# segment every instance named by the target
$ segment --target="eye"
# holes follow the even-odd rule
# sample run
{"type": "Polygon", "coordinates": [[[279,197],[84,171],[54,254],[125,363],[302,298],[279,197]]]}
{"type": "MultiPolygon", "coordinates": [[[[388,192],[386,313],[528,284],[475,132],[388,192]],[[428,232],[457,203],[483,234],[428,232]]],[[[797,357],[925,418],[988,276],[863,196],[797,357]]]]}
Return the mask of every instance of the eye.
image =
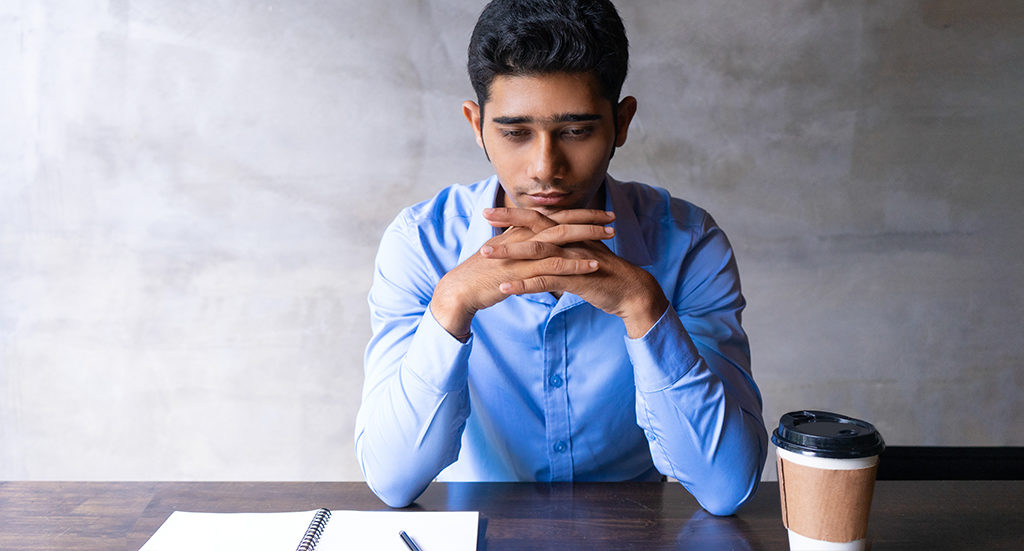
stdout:
{"type": "Polygon", "coordinates": [[[570,139],[583,139],[593,134],[593,127],[589,126],[583,127],[568,127],[562,130],[563,136],[570,139]]]}
{"type": "Polygon", "coordinates": [[[525,129],[511,128],[501,128],[499,131],[502,137],[511,141],[521,141],[526,139],[529,135],[529,131],[525,129]]]}

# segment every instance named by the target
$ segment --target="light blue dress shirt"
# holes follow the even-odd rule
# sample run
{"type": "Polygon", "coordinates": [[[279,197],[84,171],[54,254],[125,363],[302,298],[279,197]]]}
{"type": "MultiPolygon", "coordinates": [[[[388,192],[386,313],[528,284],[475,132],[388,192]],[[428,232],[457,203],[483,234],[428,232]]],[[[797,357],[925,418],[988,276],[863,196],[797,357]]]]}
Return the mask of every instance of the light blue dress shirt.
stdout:
{"type": "Polygon", "coordinates": [[[429,306],[434,288],[443,275],[475,253],[497,231],[482,217],[482,209],[493,206],[499,183],[495,176],[472,185],[447,187],[432,199],[403,210],[385,232],[380,245],[369,301],[373,334],[365,354],[365,382],[355,430],[356,453],[369,486],[388,506],[408,506],[434,479],[450,481],[598,481],[657,480],[662,473],[680,481],[711,514],[729,514],[755,493],[765,460],[767,441],[760,394],[750,374],[748,341],[739,321],[744,303],[732,250],[723,232],[706,212],[662,189],[605,178],[605,209],[615,211],[615,237],[605,242],[613,252],[654,275],[672,305],[641,339],[628,338],[623,322],[567,292],[557,299],[549,293],[512,296],[474,316],[470,341],[461,344],[433,319],[429,306]]]}

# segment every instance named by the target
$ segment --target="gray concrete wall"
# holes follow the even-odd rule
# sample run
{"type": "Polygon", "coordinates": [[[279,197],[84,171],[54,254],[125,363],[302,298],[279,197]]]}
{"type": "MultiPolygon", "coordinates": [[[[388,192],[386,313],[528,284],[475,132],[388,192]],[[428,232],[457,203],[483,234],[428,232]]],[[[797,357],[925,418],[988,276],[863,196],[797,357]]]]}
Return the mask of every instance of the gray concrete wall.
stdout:
{"type": "MultiPolygon", "coordinates": [[[[351,441],[361,382],[361,352],[369,334],[365,298],[378,236],[399,209],[453,182],[471,182],[491,174],[459,110],[472,93],[463,69],[467,39],[481,1],[206,2],[17,0],[0,3],[0,479],[360,479],[351,441]]],[[[632,72],[625,89],[641,102],[630,140],[613,161],[612,174],[660,185],[711,210],[738,250],[749,307],[746,319],[769,424],[791,408],[828,408],[873,420],[893,444],[1024,445],[1020,334],[1024,189],[1024,2],[676,1],[619,2],[633,45],[632,72]]]]}

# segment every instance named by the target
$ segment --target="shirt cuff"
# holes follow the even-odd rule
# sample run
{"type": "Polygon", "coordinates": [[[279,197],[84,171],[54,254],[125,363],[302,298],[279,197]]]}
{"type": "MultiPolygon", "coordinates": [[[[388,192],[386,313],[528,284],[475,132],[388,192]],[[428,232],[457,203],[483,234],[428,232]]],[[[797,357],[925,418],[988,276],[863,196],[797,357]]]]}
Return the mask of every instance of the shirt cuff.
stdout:
{"type": "Polygon", "coordinates": [[[428,305],[412,340],[406,356],[405,367],[425,383],[442,393],[459,390],[465,386],[468,376],[468,360],[474,339],[472,334],[464,344],[455,338],[436,321],[428,305]]]}
{"type": "Polygon", "coordinates": [[[699,352],[680,320],[671,304],[659,319],[645,335],[636,339],[624,337],[626,349],[634,369],[635,385],[640,392],[656,392],[669,387],[685,375],[700,359],[699,352]]]}

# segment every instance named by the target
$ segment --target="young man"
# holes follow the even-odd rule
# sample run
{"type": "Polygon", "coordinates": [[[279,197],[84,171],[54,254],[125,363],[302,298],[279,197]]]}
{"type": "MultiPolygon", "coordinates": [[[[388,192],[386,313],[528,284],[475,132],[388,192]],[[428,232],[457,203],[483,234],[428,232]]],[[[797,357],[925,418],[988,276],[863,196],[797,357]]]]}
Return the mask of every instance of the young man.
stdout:
{"type": "Polygon", "coordinates": [[[627,41],[621,20],[610,2],[589,0],[495,0],[486,6],[473,33],[469,49],[469,73],[479,100],[464,103],[464,113],[497,175],[471,185],[446,187],[435,198],[403,210],[383,235],[369,298],[374,333],[366,351],[364,397],[356,422],[356,451],[369,486],[389,506],[409,505],[432,480],[523,481],[603,481],[677,479],[713,514],[730,514],[755,492],[765,459],[767,441],[758,390],[750,374],[748,341],[739,321],[744,302],[730,244],[708,213],[655,187],[613,180],[606,172],[615,148],[623,145],[638,102],[632,97],[618,99],[627,68],[627,41]]]}

